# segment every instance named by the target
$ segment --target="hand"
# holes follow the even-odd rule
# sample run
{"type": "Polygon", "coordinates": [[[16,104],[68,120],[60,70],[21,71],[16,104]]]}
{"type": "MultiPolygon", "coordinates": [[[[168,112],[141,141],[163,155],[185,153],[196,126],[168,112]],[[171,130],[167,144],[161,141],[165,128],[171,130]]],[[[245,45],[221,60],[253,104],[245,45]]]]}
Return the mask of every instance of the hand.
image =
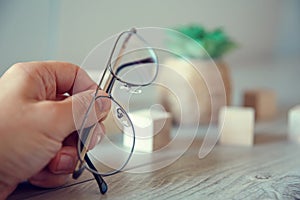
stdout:
{"type": "MultiPolygon", "coordinates": [[[[75,131],[78,126],[74,121],[73,115],[84,114],[95,90],[97,86],[82,69],[72,64],[57,62],[32,62],[30,63],[21,63],[13,66],[0,78],[0,187],[0,199],[5,198],[13,191],[20,182],[28,180],[34,185],[42,187],[55,187],[66,183],[69,174],[73,172],[77,159],[76,140],[77,134],[75,131]],[[73,107],[76,100],[81,103],[74,111],[73,107]]],[[[99,122],[96,127],[94,141],[98,141],[100,137],[99,133],[104,133],[103,126],[101,122],[106,116],[110,107],[109,101],[104,99],[97,104],[96,115],[99,122]]],[[[105,95],[104,91],[99,91],[100,95],[105,95]]],[[[96,123],[94,119],[92,123],[96,123]]]]}

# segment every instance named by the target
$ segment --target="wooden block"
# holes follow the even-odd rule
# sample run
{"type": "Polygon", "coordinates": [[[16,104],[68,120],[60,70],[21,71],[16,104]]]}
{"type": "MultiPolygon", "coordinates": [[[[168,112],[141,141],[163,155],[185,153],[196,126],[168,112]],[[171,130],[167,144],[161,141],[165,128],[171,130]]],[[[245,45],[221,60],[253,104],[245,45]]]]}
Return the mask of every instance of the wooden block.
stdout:
{"type": "Polygon", "coordinates": [[[300,143],[300,105],[298,105],[289,110],[288,117],[288,136],[289,140],[294,141],[292,142],[300,143]]]}
{"type": "Polygon", "coordinates": [[[226,106],[221,109],[219,115],[219,124],[220,138],[219,142],[220,144],[229,145],[248,146],[252,146],[253,145],[254,135],[254,109],[252,108],[238,107],[234,107],[226,106]]]}
{"type": "MultiPolygon", "coordinates": [[[[152,152],[161,148],[167,145],[170,141],[170,134],[172,123],[171,117],[170,113],[162,111],[154,110],[140,110],[135,112],[129,113],[129,115],[133,123],[135,130],[136,139],[135,148],[136,151],[147,152],[152,152]]],[[[123,144],[128,147],[131,147],[132,143],[132,137],[128,134],[126,134],[126,128],[124,131],[125,133],[123,139],[123,144]]]]}
{"type": "Polygon", "coordinates": [[[250,107],[254,108],[255,112],[255,119],[258,120],[264,120],[269,119],[275,116],[276,114],[277,109],[276,100],[276,95],[272,90],[266,89],[256,89],[252,90],[249,90],[245,91],[244,96],[244,106],[246,107],[250,107]]]}

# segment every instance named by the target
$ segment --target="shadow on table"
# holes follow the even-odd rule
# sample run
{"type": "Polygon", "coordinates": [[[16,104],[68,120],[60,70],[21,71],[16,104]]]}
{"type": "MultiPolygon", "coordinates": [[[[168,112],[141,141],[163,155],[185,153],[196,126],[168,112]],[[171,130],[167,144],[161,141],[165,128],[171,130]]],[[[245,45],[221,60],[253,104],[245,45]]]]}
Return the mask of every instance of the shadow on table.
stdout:
{"type": "Polygon", "coordinates": [[[43,193],[47,191],[49,191],[49,189],[45,189],[38,187],[34,186],[28,182],[22,182],[24,183],[20,183],[16,189],[7,199],[8,200],[12,200],[25,199],[29,198],[33,196],[33,194],[39,194],[43,193]]]}

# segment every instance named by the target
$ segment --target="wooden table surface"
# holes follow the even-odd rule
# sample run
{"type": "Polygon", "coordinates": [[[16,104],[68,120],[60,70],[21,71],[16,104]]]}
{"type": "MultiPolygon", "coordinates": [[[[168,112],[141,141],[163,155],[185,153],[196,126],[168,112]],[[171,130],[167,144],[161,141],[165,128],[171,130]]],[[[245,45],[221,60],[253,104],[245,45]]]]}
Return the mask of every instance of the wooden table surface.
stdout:
{"type": "MultiPolygon", "coordinates": [[[[177,161],[170,165],[155,171],[143,173],[128,173],[124,172],[108,177],[104,177],[109,187],[107,194],[103,195],[100,194],[96,183],[88,172],[84,173],[79,180],[72,180],[66,185],[60,188],[52,189],[44,189],[36,188],[27,183],[20,184],[16,191],[8,198],[9,200],[20,199],[129,199],[300,199],[300,145],[289,142],[286,138],[286,119],[279,118],[269,122],[257,123],[255,130],[255,145],[252,147],[234,147],[217,145],[209,155],[203,159],[198,158],[199,149],[203,137],[199,136],[195,139],[190,147],[177,161]]],[[[144,165],[150,168],[162,160],[157,160],[144,165]]]]}

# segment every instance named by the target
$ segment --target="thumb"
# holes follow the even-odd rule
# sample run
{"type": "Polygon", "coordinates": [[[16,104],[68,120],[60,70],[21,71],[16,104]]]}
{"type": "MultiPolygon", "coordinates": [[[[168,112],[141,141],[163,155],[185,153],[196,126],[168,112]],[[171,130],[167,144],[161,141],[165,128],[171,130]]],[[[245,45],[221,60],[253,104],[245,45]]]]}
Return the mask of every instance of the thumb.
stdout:
{"type": "MultiPolygon", "coordinates": [[[[72,132],[79,129],[82,124],[88,109],[90,105],[94,98],[95,90],[86,90],[88,91],[81,92],[60,101],[52,101],[47,105],[51,107],[47,109],[53,110],[49,112],[48,127],[54,127],[47,130],[55,131],[55,133],[60,133],[63,140],[67,136],[72,132]]],[[[104,98],[98,98],[90,109],[90,111],[86,119],[85,127],[90,126],[105,118],[109,111],[110,107],[110,102],[109,98],[102,97],[104,98]]],[[[104,92],[99,89],[98,96],[106,96],[108,95],[104,92]]]]}

